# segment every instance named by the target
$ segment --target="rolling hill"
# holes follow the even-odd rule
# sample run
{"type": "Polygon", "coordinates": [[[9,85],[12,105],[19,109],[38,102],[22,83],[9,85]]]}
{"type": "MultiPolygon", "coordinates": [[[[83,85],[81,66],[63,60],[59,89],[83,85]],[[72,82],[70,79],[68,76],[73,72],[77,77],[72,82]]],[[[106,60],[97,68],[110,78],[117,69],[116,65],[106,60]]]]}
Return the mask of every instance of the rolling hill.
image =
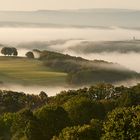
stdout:
{"type": "Polygon", "coordinates": [[[92,60],[94,61],[84,59],[80,57],[76,57],[55,52],[45,51],[33,50],[36,51],[41,55],[38,59],[32,59],[20,57],[15,57],[1,56],[0,59],[0,78],[1,84],[6,83],[14,84],[33,85],[53,86],[72,85],[74,86],[89,85],[102,82],[115,84],[116,83],[129,80],[139,80],[140,78],[140,74],[134,71],[128,69],[116,63],[113,63],[101,60],[92,60]]]}
{"type": "Polygon", "coordinates": [[[84,59],[80,57],[76,57],[59,53],[47,51],[41,51],[39,60],[41,60],[44,64],[46,66],[58,71],[68,73],[67,80],[68,83],[74,85],[86,85],[98,83],[102,82],[111,83],[115,83],[123,81],[132,80],[139,80],[140,76],[140,74],[134,71],[128,69],[123,66],[116,63],[113,63],[101,60],[92,60],[94,61],[84,59]]]}

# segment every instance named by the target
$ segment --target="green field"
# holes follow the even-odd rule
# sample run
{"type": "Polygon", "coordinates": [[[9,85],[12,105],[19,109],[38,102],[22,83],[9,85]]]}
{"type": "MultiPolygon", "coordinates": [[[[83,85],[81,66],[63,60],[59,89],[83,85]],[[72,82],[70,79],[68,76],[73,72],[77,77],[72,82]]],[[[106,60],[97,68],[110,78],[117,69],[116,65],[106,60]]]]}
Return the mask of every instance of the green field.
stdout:
{"type": "Polygon", "coordinates": [[[58,72],[54,71],[47,67],[43,65],[41,61],[33,59],[24,58],[20,57],[5,57],[1,56],[0,59],[0,81],[4,83],[16,83],[28,85],[59,85],[66,84],[66,79],[67,75],[66,73],[58,72]]]}

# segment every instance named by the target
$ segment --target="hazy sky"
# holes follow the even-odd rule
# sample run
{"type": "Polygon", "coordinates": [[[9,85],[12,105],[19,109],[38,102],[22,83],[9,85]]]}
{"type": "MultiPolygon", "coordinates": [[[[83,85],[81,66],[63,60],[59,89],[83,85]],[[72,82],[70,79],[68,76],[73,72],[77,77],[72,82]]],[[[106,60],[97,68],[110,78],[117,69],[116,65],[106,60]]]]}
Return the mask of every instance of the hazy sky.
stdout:
{"type": "Polygon", "coordinates": [[[0,0],[0,10],[30,10],[47,9],[72,9],[89,8],[112,8],[135,9],[140,9],[140,0],[0,0]]]}

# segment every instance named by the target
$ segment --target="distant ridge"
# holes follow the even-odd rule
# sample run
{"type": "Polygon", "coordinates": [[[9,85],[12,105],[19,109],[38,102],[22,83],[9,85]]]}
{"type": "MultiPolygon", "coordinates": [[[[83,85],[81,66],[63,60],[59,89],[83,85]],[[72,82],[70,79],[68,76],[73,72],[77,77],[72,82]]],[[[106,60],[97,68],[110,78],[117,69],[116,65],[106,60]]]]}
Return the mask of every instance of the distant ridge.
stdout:
{"type": "Polygon", "coordinates": [[[78,12],[83,11],[95,11],[102,12],[107,11],[105,12],[110,12],[114,11],[115,12],[119,12],[117,11],[122,12],[135,11],[140,11],[140,10],[134,9],[124,9],[110,8],[88,8],[90,9],[87,8],[83,9],[85,8],[81,9],[66,9],[54,10],[40,9],[35,11],[39,12],[43,12],[54,11],[64,11],[62,12],[67,11],[71,12],[74,11],[80,11],[78,12]]]}
{"type": "Polygon", "coordinates": [[[62,26],[89,27],[110,27],[114,26],[130,28],[136,28],[140,27],[140,10],[117,9],[116,9],[76,9],[72,10],[47,10],[27,11],[0,11],[0,23],[5,22],[7,25],[6,21],[13,23],[13,22],[18,23],[27,23],[31,24],[31,23],[35,25],[40,24],[50,24],[62,26]]]}

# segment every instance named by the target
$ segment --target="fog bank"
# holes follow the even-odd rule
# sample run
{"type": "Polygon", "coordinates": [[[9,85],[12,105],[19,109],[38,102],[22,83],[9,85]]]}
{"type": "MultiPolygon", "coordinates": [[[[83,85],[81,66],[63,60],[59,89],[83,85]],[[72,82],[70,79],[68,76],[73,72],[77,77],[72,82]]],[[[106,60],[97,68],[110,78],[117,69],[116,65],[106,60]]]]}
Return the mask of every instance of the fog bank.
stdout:
{"type": "Polygon", "coordinates": [[[135,30],[123,29],[115,27],[114,27],[111,29],[93,28],[42,28],[12,28],[8,27],[10,28],[0,28],[0,42],[3,43],[9,43],[11,44],[23,42],[40,41],[44,41],[66,39],[82,39],[95,41],[99,41],[118,40],[127,40],[132,39],[133,36],[137,37],[135,38],[140,38],[140,30],[135,30]]]}
{"type": "Polygon", "coordinates": [[[60,87],[55,86],[57,87],[49,86],[36,86],[38,85],[30,86],[26,86],[15,84],[1,84],[0,87],[1,90],[10,90],[19,92],[23,92],[27,94],[33,94],[37,95],[42,91],[46,92],[48,96],[54,96],[62,91],[67,90],[65,91],[72,89],[77,89],[78,87],[77,88],[69,87],[62,87],[58,86],[60,87]]]}

